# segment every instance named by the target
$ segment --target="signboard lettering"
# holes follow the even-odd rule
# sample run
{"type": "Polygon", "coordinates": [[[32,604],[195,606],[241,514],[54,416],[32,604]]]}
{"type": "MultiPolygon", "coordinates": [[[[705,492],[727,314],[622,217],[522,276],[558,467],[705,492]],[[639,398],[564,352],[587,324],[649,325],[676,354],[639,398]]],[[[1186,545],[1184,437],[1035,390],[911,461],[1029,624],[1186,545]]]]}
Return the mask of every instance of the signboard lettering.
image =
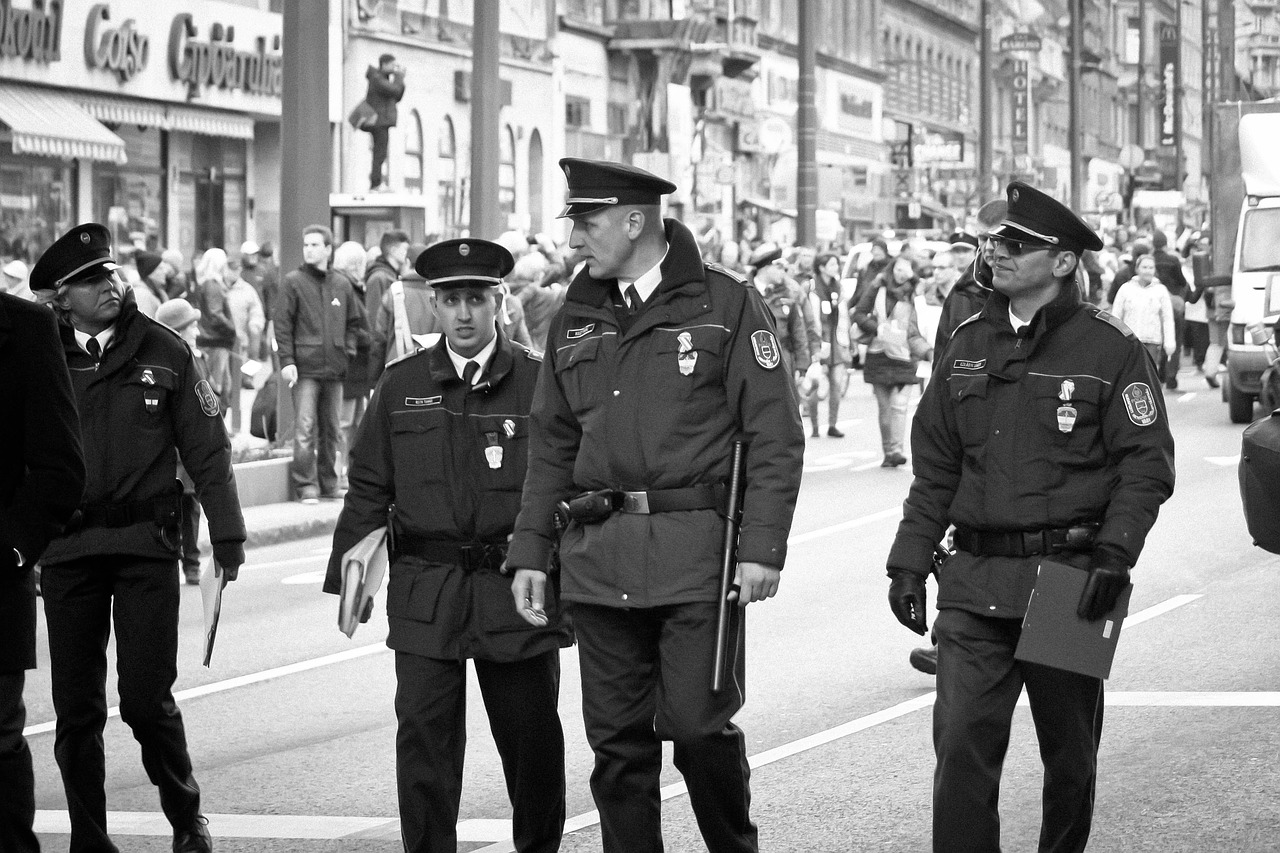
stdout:
{"type": "Polygon", "coordinates": [[[1012,83],[1012,123],[1011,134],[1014,152],[1026,152],[1028,142],[1028,64],[1026,60],[1017,60],[1013,62],[1014,73],[1012,83]]]}
{"type": "Polygon", "coordinates": [[[30,9],[14,8],[12,0],[0,0],[0,58],[18,58],[43,63],[52,63],[60,60],[60,42],[63,4],[61,0],[32,0],[30,9]]]}
{"type": "Polygon", "coordinates": [[[1161,101],[1161,116],[1160,145],[1165,146],[1175,146],[1178,140],[1180,120],[1178,113],[1178,79],[1179,75],[1178,36],[1178,28],[1168,24],[1162,24],[1159,31],[1160,41],[1161,101]]]}
{"type": "Polygon", "coordinates": [[[99,3],[91,8],[86,25],[84,49],[86,63],[91,68],[98,68],[114,72],[121,82],[127,81],[146,67],[149,59],[149,38],[135,30],[135,19],[128,19],[118,28],[100,28],[101,24],[110,19],[109,4],[99,3]]]}
{"type": "Polygon", "coordinates": [[[204,86],[232,90],[241,89],[252,94],[280,96],[282,89],[282,61],[279,36],[274,36],[271,43],[272,54],[267,52],[267,37],[257,37],[253,51],[239,51],[234,47],[235,28],[214,22],[210,27],[207,41],[198,41],[199,32],[189,12],[174,17],[170,30],[168,50],[169,69],[173,78],[194,88],[204,86]]]}

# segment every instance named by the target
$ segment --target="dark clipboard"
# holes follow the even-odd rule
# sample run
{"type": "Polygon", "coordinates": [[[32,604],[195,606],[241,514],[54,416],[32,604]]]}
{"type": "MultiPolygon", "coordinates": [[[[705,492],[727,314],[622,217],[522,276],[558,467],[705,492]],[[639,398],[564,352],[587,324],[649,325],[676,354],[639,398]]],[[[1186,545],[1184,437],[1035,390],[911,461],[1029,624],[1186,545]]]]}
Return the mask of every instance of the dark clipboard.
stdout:
{"type": "Polygon", "coordinates": [[[1017,660],[1045,665],[1102,679],[1109,677],[1123,622],[1128,612],[1132,583],[1125,587],[1112,611],[1097,621],[1087,621],[1078,617],[1077,609],[1089,572],[1059,562],[1045,560],[1040,563],[1036,584],[1031,596],[1015,655],[1017,660]]]}

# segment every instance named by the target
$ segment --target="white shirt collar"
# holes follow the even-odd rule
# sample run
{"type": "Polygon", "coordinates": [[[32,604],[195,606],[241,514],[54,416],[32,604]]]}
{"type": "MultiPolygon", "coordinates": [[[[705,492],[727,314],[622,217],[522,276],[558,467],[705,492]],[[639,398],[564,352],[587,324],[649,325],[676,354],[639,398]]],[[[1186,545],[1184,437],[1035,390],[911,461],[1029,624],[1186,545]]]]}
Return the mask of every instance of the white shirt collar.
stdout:
{"type": "Polygon", "coordinates": [[[87,344],[91,337],[96,338],[101,349],[101,353],[105,353],[114,336],[114,324],[97,335],[92,336],[78,329],[73,329],[75,337],[77,343],[83,351],[88,352],[87,344]]]}
{"type": "Polygon", "coordinates": [[[618,281],[619,288],[624,294],[628,285],[634,286],[640,298],[644,303],[648,301],[661,282],[661,265],[669,251],[669,243],[660,261],[632,282],[622,279],[618,281]]]}
{"type": "Polygon", "coordinates": [[[1015,333],[1019,331],[1023,328],[1030,325],[1031,321],[1026,321],[1022,320],[1014,314],[1010,306],[1008,312],[1011,325],[1015,333]]]}
{"type": "Polygon", "coordinates": [[[478,353],[469,359],[458,354],[450,347],[446,338],[445,342],[447,353],[459,377],[462,378],[467,362],[474,361],[481,365],[473,380],[473,386],[479,383],[487,372],[488,365],[497,345],[497,335],[496,333],[489,343],[478,353]]]}

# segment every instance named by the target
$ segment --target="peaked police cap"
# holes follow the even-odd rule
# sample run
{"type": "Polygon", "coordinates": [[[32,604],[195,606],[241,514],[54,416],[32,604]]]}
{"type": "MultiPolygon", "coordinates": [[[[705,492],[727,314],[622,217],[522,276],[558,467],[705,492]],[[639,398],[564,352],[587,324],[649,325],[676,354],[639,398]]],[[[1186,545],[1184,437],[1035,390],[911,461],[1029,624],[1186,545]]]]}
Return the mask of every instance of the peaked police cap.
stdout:
{"type": "Polygon", "coordinates": [[[63,285],[88,278],[98,273],[114,271],[120,267],[112,260],[110,233],[106,227],[95,223],[85,223],[73,228],[57,240],[44,252],[31,271],[29,286],[32,291],[55,291],[63,285]]]}
{"type": "Polygon", "coordinates": [[[991,231],[991,235],[1019,241],[1051,246],[1078,254],[1083,250],[1099,251],[1103,248],[1102,240],[1082,219],[1069,208],[1045,193],[1021,181],[1013,181],[1007,186],[1008,209],[1004,220],[991,231]]]}
{"type": "Polygon", "coordinates": [[[503,279],[514,267],[514,259],[509,251],[497,243],[485,240],[462,238],[439,242],[429,247],[420,253],[414,263],[414,268],[431,286],[442,289],[480,286],[496,287],[501,284],[503,279]]]}
{"type": "Polygon", "coordinates": [[[563,157],[559,163],[565,174],[568,187],[566,206],[557,218],[580,216],[613,205],[660,205],[661,196],[675,191],[676,186],[669,181],[637,167],[615,162],[563,157]]]}

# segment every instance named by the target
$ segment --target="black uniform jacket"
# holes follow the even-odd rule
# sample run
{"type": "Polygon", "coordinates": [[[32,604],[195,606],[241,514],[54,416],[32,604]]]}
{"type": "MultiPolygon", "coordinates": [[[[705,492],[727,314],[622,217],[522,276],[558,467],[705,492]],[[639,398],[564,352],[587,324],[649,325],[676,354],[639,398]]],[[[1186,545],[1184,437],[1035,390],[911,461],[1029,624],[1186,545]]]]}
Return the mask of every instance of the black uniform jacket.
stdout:
{"type": "MultiPolygon", "coordinates": [[[[783,568],[789,531],[801,477],[804,437],[792,378],[783,366],[771,314],[758,293],[722,268],[703,266],[694,237],[682,223],[666,220],[669,250],[661,267],[661,283],[641,315],[622,333],[612,304],[617,282],[591,279],[584,270],[569,287],[565,304],[552,321],[534,408],[530,468],[508,564],[518,568],[545,569],[554,538],[553,515],[556,502],[583,491],[605,488],[633,490],[670,489],[728,481],[732,441],[741,436],[749,445],[738,559],[783,568]]],[[[570,524],[561,542],[562,590],[565,599],[621,607],[647,607],[717,599],[723,511],[707,509],[646,515],[619,513],[596,525],[570,524]]]]}
{"type": "MultiPolygon", "coordinates": [[[[1081,299],[1075,286],[1068,286],[1017,335],[1009,322],[1007,297],[995,291],[979,314],[959,326],[921,400],[912,428],[915,476],[887,565],[927,575],[933,549],[950,523],[976,530],[1031,531],[1100,522],[1096,544],[1134,566],[1161,505],[1174,487],[1174,445],[1157,374],[1141,343],[1121,322],[1081,299]]],[[[956,607],[991,616],[1021,617],[1032,589],[1039,557],[974,559],[960,551],[940,574],[939,607],[956,607]]]]}
{"type": "MultiPolygon", "coordinates": [[[[337,525],[324,591],[341,592],[341,557],[371,531],[386,523],[393,504],[395,531],[435,542],[505,546],[518,514],[528,452],[528,423],[538,372],[538,357],[499,334],[499,345],[481,381],[469,391],[457,374],[442,339],[437,345],[391,363],[379,382],[352,449],[348,493],[337,525]]],[[[487,566],[470,570],[453,562],[436,562],[413,555],[407,546],[390,567],[387,597],[390,648],[436,659],[478,658],[502,662],[524,659],[571,643],[550,584],[546,608],[551,624],[542,630],[529,625],[516,613],[511,596],[511,577],[497,572],[500,555],[487,566]]]]}
{"type": "MultiPolygon", "coordinates": [[[[140,313],[127,294],[111,342],[98,365],[76,342],[72,327],[61,323],[59,328],[79,410],[87,476],[83,502],[87,507],[130,504],[174,494],[178,458],[193,481],[198,498],[207,515],[212,543],[240,549],[241,562],[246,534],[232,468],[230,444],[214,392],[199,371],[190,348],[175,332],[140,313]]],[[[157,558],[178,558],[180,539],[154,521],[142,521],[125,528],[85,527],[53,540],[42,561],[50,564],[99,555],[129,555],[157,558]]]]}
{"type": "Polygon", "coordinates": [[[0,419],[0,559],[0,619],[0,672],[15,672],[36,666],[36,607],[32,569],[52,537],[58,534],[79,503],[84,487],[84,468],[76,406],[51,309],[5,294],[0,294],[0,396],[4,414],[0,419]],[[22,554],[25,566],[16,570],[10,568],[13,548],[22,554]]]}

